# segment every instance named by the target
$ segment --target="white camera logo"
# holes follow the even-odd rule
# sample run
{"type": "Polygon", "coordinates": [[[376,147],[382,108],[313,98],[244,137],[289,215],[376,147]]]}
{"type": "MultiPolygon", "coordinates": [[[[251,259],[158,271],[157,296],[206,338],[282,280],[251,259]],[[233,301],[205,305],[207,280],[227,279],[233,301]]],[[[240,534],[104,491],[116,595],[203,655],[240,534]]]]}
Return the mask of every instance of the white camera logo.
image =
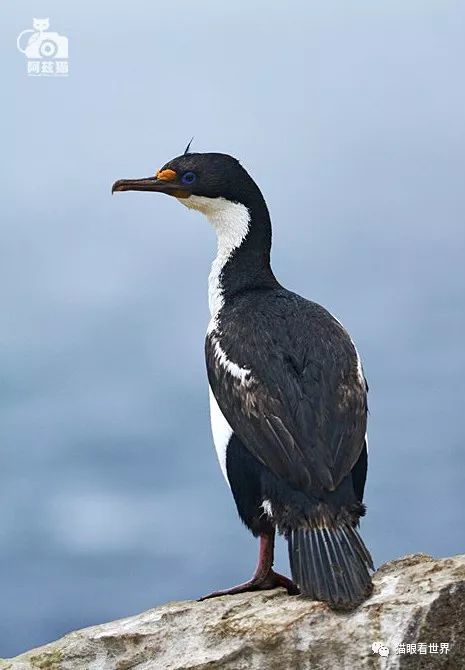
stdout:
{"type": "Polygon", "coordinates": [[[61,59],[68,59],[68,38],[55,32],[49,32],[48,30],[50,23],[49,18],[45,19],[33,19],[33,28],[22,31],[18,36],[17,41],[17,47],[19,51],[25,54],[28,59],[52,59],[56,58],[61,59]],[[24,38],[28,33],[29,37],[26,44],[24,38]]]}

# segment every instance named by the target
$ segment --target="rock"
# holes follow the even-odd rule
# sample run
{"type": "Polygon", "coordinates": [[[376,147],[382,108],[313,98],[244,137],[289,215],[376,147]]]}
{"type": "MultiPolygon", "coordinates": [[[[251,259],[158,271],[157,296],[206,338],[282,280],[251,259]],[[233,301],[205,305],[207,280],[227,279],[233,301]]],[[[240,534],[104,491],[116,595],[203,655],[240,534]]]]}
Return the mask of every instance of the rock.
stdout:
{"type": "Polygon", "coordinates": [[[60,640],[9,660],[0,661],[0,670],[201,670],[358,670],[366,668],[397,669],[443,668],[465,670],[465,555],[436,560],[424,554],[416,554],[384,564],[374,576],[375,589],[372,597],[353,613],[334,613],[325,604],[289,596],[282,590],[243,594],[199,602],[191,601],[169,603],[136,616],[70,633],[60,640]],[[398,654],[398,644],[417,644],[417,653],[398,654]]]}

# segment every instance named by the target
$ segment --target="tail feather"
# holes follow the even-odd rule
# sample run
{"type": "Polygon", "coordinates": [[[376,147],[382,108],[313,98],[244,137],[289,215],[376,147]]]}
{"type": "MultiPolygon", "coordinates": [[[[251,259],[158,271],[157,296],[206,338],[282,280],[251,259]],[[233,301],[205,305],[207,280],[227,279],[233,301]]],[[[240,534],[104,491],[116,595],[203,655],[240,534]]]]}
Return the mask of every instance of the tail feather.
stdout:
{"type": "Polygon", "coordinates": [[[357,606],[369,596],[373,589],[369,569],[373,570],[373,563],[369,553],[356,529],[347,523],[332,527],[314,528],[300,528],[292,530],[288,533],[288,542],[290,562],[293,579],[299,587],[302,594],[327,603],[334,609],[351,609],[357,606]]]}

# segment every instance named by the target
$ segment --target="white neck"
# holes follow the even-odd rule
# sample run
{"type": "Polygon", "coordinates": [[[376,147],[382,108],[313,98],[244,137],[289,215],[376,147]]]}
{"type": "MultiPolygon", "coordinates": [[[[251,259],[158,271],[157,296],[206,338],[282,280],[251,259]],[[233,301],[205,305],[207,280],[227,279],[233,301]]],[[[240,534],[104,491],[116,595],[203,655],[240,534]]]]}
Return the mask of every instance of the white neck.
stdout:
{"type": "Polygon", "coordinates": [[[232,202],[224,198],[211,198],[193,195],[188,198],[179,199],[180,202],[189,208],[199,211],[206,216],[216,231],[218,244],[217,255],[212,264],[209,276],[209,290],[208,295],[211,320],[208,331],[214,330],[218,315],[223,305],[223,288],[221,282],[221,273],[233,250],[238,248],[248,233],[250,222],[250,213],[245,205],[232,202]]]}

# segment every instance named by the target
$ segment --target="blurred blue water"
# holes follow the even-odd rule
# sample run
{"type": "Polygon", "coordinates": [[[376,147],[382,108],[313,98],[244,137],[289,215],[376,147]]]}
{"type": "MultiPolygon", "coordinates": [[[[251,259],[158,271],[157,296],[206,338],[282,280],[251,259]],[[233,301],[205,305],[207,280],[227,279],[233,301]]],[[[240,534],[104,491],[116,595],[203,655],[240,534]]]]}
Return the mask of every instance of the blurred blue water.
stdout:
{"type": "MultiPolygon", "coordinates": [[[[170,599],[189,598],[246,578],[255,563],[255,543],[238,520],[211,446],[202,343],[207,322],[206,279],[214,250],[214,237],[205,221],[166,198],[136,193],[110,198],[114,178],[147,175],[180,151],[193,133],[195,150],[224,150],[240,157],[262,186],[274,220],[274,269],[283,284],[326,305],[347,325],[361,352],[370,385],[370,466],[363,534],[378,563],[414,550],[446,555],[464,551],[464,458],[462,420],[464,397],[464,115],[462,9],[454,2],[292,2],[291,6],[256,2],[181,4],[176,9],[142,0],[132,7],[66,6],[56,1],[47,3],[53,29],[70,39],[70,76],[66,79],[28,78],[14,39],[39,11],[32,1],[2,11],[0,50],[3,66],[0,364],[1,373],[0,526],[0,656],[10,656],[75,628],[131,614],[170,599]]],[[[278,564],[286,570],[285,548],[280,544],[278,564]]]]}

